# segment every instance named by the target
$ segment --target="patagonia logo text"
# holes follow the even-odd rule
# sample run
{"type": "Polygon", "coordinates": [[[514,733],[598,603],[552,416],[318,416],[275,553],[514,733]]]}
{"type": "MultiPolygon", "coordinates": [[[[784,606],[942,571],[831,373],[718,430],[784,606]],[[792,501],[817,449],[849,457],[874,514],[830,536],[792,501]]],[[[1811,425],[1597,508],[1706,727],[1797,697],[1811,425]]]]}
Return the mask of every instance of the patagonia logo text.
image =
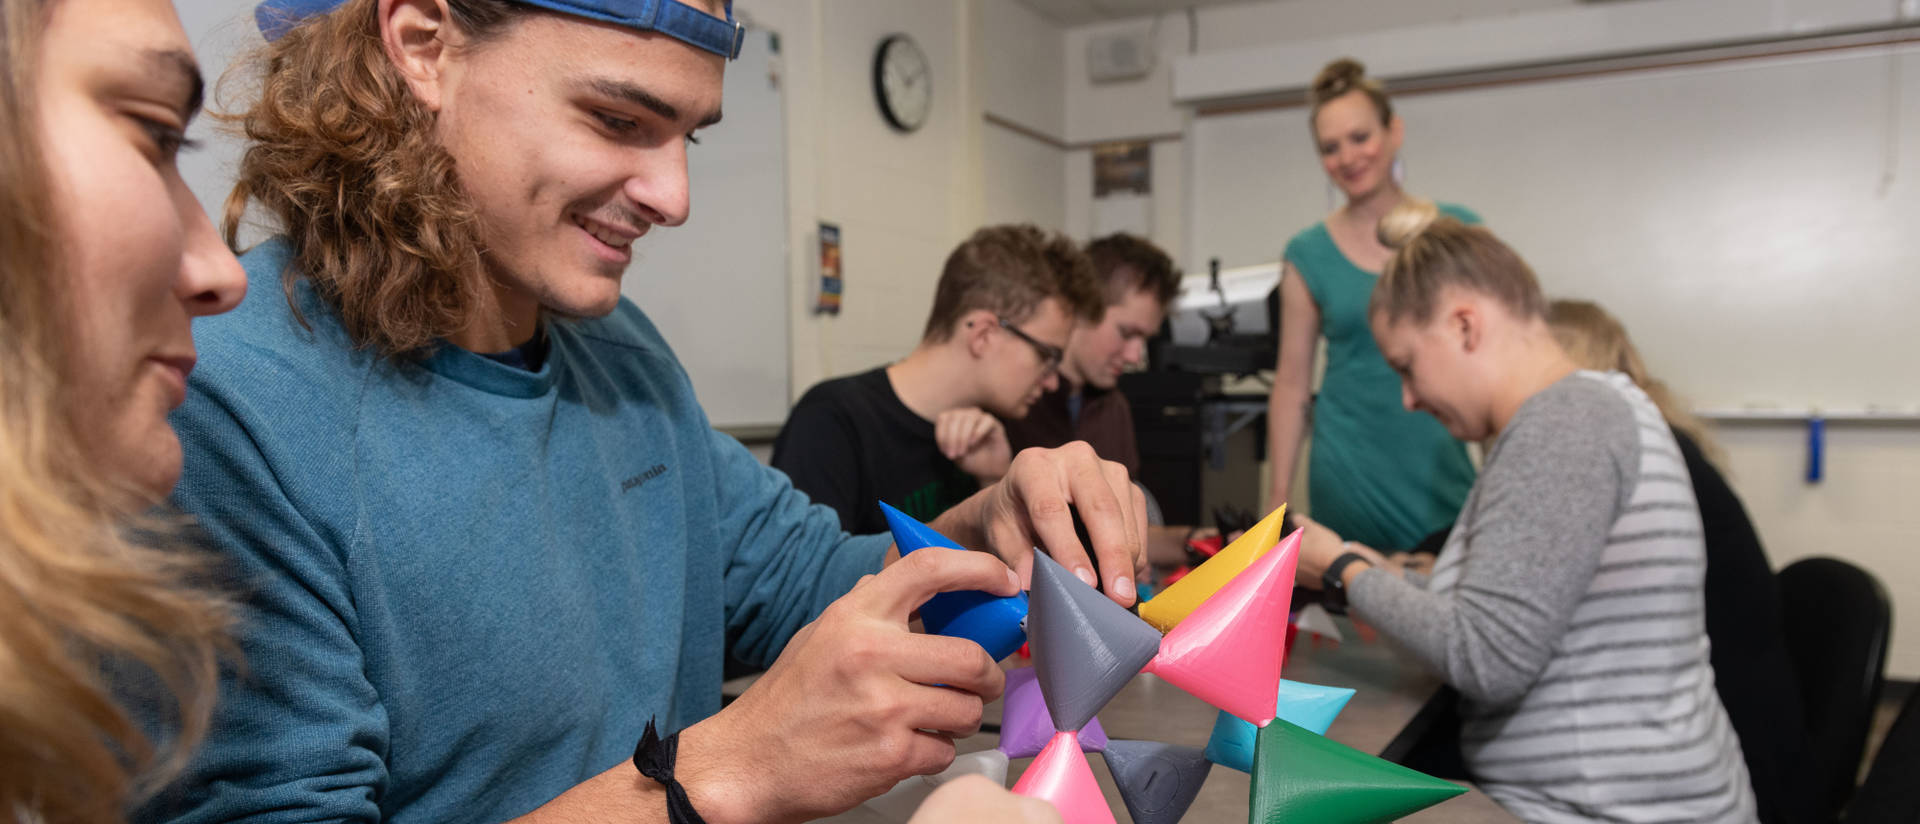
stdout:
{"type": "Polygon", "coordinates": [[[620,486],[623,493],[643,486],[649,481],[665,473],[668,468],[663,464],[657,464],[642,473],[625,479],[620,486]]]}

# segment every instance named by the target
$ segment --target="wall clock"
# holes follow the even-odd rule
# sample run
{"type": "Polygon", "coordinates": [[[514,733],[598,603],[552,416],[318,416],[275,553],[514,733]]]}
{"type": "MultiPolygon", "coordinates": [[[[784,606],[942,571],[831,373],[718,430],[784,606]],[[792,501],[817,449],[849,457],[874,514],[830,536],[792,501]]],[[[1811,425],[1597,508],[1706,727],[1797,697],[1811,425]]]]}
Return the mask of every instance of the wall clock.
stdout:
{"type": "Polygon", "coordinates": [[[876,51],[873,66],[873,83],[881,113],[890,126],[901,132],[913,132],[924,124],[931,110],[931,76],[927,58],[914,41],[903,33],[884,37],[876,51]]]}

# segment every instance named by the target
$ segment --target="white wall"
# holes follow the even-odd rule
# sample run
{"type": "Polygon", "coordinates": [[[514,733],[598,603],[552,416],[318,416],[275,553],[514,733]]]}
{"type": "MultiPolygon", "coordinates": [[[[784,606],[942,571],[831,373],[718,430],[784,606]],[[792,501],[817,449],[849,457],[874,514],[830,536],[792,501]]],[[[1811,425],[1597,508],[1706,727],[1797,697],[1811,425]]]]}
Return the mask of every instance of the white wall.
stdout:
{"type": "MultiPolygon", "coordinates": [[[[1185,13],[1166,13],[1154,19],[1124,20],[1067,29],[1062,55],[1066,74],[1065,139],[1073,144],[1184,134],[1189,126],[1189,113],[1171,99],[1171,67],[1176,56],[1279,42],[1331,37],[1373,30],[1494,16],[1576,5],[1576,0],[1275,0],[1198,8],[1191,17],[1185,13]],[[1152,31],[1158,55],[1153,72],[1137,80],[1095,83],[1088,76],[1085,56],[1089,40],[1119,33],[1152,31]]],[[[1155,174],[1152,240],[1173,254],[1180,265],[1194,271],[1205,266],[1209,251],[1188,246],[1204,228],[1187,225],[1187,145],[1177,139],[1156,141],[1153,156],[1155,174]]],[[[1081,149],[1068,156],[1066,207],[1068,232],[1084,238],[1093,232],[1090,154],[1081,149]]]]}
{"type": "Polygon", "coordinates": [[[974,44],[982,111],[1047,136],[1048,141],[993,123],[982,123],[983,223],[1031,222],[1049,229],[1063,229],[1066,223],[1066,151],[1058,145],[1065,128],[1065,66],[1059,58],[1065,31],[1014,0],[981,0],[975,4],[978,22],[974,44]]]}
{"type": "MultiPolygon", "coordinates": [[[[1153,141],[1150,145],[1151,164],[1149,217],[1152,224],[1145,237],[1175,258],[1177,265],[1202,266],[1204,262],[1190,263],[1180,258],[1186,245],[1188,220],[1185,211],[1188,163],[1183,140],[1176,139],[1153,141]]],[[[1065,232],[1083,242],[1105,234],[1112,227],[1101,227],[1096,215],[1097,204],[1093,196],[1092,149],[1074,148],[1066,156],[1065,232]]]]}
{"type": "Polygon", "coordinates": [[[1807,458],[1805,426],[1797,424],[1722,424],[1716,433],[1726,452],[1730,483],[1741,496],[1776,569],[1803,557],[1822,555],[1839,557],[1868,568],[1888,588],[1894,602],[1894,629],[1888,677],[1920,680],[1920,508],[1913,503],[1920,494],[1920,432],[1912,425],[1828,423],[1823,481],[1808,485],[1804,479],[1807,458]]]}
{"type": "MultiPolygon", "coordinates": [[[[179,162],[183,176],[218,227],[243,142],[220,125],[210,113],[241,108],[248,102],[244,88],[221,82],[221,69],[235,62],[243,54],[264,44],[251,16],[255,0],[200,0],[175,3],[208,84],[207,111],[191,127],[190,135],[202,145],[196,150],[181,153],[179,162]]],[[[257,239],[257,235],[246,235],[243,239],[257,239]]]]}
{"type": "Polygon", "coordinates": [[[940,263],[971,217],[978,189],[975,155],[967,140],[977,118],[969,117],[967,34],[972,20],[963,7],[941,0],[764,0],[739,4],[736,9],[781,34],[788,78],[790,216],[794,226],[792,385],[797,393],[825,377],[861,369],[900,355],[916,340],[940,263]],[[880,117],[871,87],[871,61],[881,38],[898,32],[911,36],[928,58],[933,79],[932,112],[922,129],[907,136],[893,131],[880,117]],[[845,295],[839,317],[815,316],[809,310],[817,290],[815,226],[821,220],[840,224],[845,295]]]}
{"type": "Polygon", "coordinates": [[[1054,54],[1064,32],[1011,0],[743,0],[736,8],[756,23],[782,33],[788,82],[789,200],[793,247],[792,384],[796,395],[822,379],[868,368],[902,356],[918,341],[941,265],[952,247],[983,223],[1030,221],[1055,229],[1064,223],[1062,151],[982,121],[987,110],[1048,134],[1059,135],[1064,78],[1054,54]],[[871,88],[871,61],[882,36],[908,33],[928,56],[934,78],[934,109],[925,126],[908,136],[891,130],[880,117],[871,88]],[[822,220],[841,225],[845,284],[842,313],[836,317],[811,314],[817,287],[815,225],[822,220]]]}

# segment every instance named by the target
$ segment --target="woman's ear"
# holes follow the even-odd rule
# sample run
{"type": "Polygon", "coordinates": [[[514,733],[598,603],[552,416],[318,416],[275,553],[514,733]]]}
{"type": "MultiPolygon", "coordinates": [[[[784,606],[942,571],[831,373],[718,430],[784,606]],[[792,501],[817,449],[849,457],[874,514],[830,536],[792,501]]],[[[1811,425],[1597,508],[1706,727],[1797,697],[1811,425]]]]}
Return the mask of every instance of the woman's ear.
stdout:
{"type": "Polygon", "coordinates": [[[431,112],[440,112],[445,94],[444,81],[445,62],[448,58],[449,13],[444,0],[380,0],[377,8],[379,29],[387,56],[405,80],[414,96],[431,112]]]}
{"type": "Polygon", "coordinates": [[[1463,302],[1455,307],[1449,314],[1449,322],[1458,338],[1463,352],[1472,353],[1480,347],[1485,333],[1485,318],[1472,303],[1463,302]]]}

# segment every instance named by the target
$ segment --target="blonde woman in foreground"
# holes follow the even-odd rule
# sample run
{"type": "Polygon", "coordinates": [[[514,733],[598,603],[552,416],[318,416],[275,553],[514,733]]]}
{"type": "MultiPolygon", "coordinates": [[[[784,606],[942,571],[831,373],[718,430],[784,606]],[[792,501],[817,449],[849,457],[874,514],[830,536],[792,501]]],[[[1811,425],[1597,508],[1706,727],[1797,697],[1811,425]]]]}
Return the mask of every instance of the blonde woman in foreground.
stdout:
{"type": "Polygon", "coordinates": [[[1346,605],[1461,692],[1461,754],[1480,787],[1518,817],[1531,822],[1661,821],[1744,822],[1756,820],[1754,792],[1710,668],[1702,583],[1706,560],[1697,503],[1674,438],[1654,403],[1623,373],[1582,370],[1553,339],[1539,283],[1525,262],[1489,232],[1438,214],[1431,204],[1407,204],[1382,220],[1381,240],[1396,250],[1370,300],[1368,321],[1387,363],[1401,376],[1403,404],[1436,417],[1456,439],[1490,442],[1484,466],[1430,575],[1387,570],[1379,553],[1309,521],[1298,567],[1301,584],[1326,588],[1329,604],[1346,605]]]}
{"type": "Polygon", "coordinates": [[[195,356],[190,321],[235,307],[245,290],[243,274],[183,181],[175,161],[201,99],[201,77],[173,8],[166,0],[0,0],[0,52],[7,74],[0,91],[0,385],[0,815],[12,821],[110,822],[124,819],[128,805],[180,762],[206,723],[215,685],[216,655],[231,614],[226,601],[191,587],[197,565],[165,547],[169,525],[142,514],[168,494],[181,471],[181,450],[166,416],[182,399],[195,356]],[[155,730],[135,718],[167,720],[155,730]]]}

